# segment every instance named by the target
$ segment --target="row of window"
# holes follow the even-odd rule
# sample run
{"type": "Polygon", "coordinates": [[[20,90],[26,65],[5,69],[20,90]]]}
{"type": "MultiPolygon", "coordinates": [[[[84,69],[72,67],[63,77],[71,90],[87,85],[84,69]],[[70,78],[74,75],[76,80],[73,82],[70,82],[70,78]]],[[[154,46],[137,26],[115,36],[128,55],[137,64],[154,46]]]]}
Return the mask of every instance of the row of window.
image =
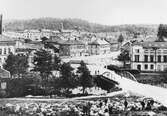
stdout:
{"type": "Polygon", "coordinates": [[[5,54],[10,54],[12,52],[10,48],[6,49],[8,48],[3,48],[5,49],[0,49],[0,55],[5,54]]]}
{"type": "MultiPolygon", "coordinates": [[[[148,64],[145,64],[144,66],[144,70],[145,68],[147,71],[148,67],[148,64]]],[[[152,63],[150,66],[150,69],[154,69],[154,65],[152,63]]]]}
{"type": "MultiPolygon", "coordinates": [[[[148,49],[144,50],[145,53],[149,53],[147,52],[153,53],[156,51],[151,49],[149,50],[148,49]]],[[[162,53],[160,52],[164,53],[167,53],[167,50],[157,50],[157,53],[162,53]]],[[[139,53],[140,52],[139,49],[135,49],[135,53],[139,53]]]]}
{"type": "MultiPolygon", "coordinates": [[[[144,62],[148,62],[148,61],[152,62],[156,61],[159,62],[167,62],[167,55],[162,55],[164,56],[158,55],[156,60],[154,57],[154,55],[148,55],[144,55],[144,62]],[[149,56],[150,56],[150,60],[149,61],[149,56]],[[162,57],[163,57],[163,61],[162,61],[162,57]]],[[[135,55],[135,62],[139,62],[140,60],[140,55],[135,55]]]]}
{"type": "MultiPolygon", "coordinates": [[[[154,69],[154,65],[152,63],[150,66],[151,71],[152,70],[154,69]]],[[[148,68],[148,64],[145,64],[144,67],[145,70],[149,69],[148,68]]],[[[141,70],[141,65],[139,65],[141,64],[137,65],[137,69],[140,70],[141,70]]]]}

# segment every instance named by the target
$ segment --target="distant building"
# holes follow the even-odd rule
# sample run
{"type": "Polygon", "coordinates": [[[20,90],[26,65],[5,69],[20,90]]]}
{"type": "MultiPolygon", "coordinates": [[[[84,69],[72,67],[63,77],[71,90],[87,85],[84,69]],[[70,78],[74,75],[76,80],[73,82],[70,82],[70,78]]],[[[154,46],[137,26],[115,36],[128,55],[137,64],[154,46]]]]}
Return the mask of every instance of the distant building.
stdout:
{"type": "Polygon", "coordinates": [[[42,30],[27,30],[15,32],[9,31],[3,33],[3,35],[14,38],[31,39],[29,40],[36,41],[41,41],[41,38],[44,37],[50,38],[50,36],[54,35],[56,32],[50,30],[44,29],[40,29],[42,30]]]}
{"type": "Polygon", "coordinates": [[[91,55],[97,55],[106,54],[110,53],[110,42],[109,44],[106,40],[102,39],[96,39],[96,40],[88,44],[88,48],[90,56],[91,55]]]}
{"type": "Polygon", "coordinates": [[[34,59],[34,54],[37,50],[45,48],[44,47],[44,46],[41,42],[38,42],[34,43],[25,43],[22,47],[16,48],[15,53],[17,55],[23,55],[28,56],[28,64],[29,68],[28,66],[28,71],[32,71],[30,70],[33,69],[34,65],[33,63],[34,59]]]}
{"type": "Polygon", "coordinates": [[[76,39],[74,40],[70,40],[70,39],[60,44],[60,52],[59,50],[60,56],[67,56],[74,57],[81,56],[85,56],[85,52],[86,48],[85,50],[85,44],[80,41],[76,39]]]}
{"type": "Polygon", "coordinates": [[[2,66],[4,64],[7,57],[10,53],[16,54],[15,53],[15,51],[17,47],[22,46],[22,42],[21,41],[17,39],[11,38],[1,35],[0,36],[0,66],[2,66]]]}
{"type": "Polygon", "coordinates": [[[145,42],[141,43],[138,43],[132,44],[130,52],[131,58],[131,68],[133,69],[137,69],[143,71],[163,71],[167,69],[167,42],[145,42]]]}

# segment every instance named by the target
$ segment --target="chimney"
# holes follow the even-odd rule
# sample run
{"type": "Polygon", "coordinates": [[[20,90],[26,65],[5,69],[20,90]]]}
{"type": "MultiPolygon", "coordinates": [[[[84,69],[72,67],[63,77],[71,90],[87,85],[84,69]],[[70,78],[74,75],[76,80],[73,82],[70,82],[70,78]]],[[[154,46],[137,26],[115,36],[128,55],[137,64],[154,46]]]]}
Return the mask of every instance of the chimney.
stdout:
{"type": "Polygon", "coordinates": [[[0,35],[2,35],[2,13],[0,16],[0,35]]]}

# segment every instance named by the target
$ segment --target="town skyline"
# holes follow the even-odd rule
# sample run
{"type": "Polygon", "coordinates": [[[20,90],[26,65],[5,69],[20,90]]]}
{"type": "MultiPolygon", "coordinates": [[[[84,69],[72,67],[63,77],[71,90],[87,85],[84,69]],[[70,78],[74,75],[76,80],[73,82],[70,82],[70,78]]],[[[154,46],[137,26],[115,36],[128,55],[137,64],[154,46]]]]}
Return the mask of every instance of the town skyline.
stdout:
{"type": "Polygon", "coordinates": [[[27,0],[29,1],[23,0],[2,0],[0,4],[0,13],[3,14],[3,18],[6,20],[17,19],[29,19],[46,17],[61,18],[74,18],[86,20],[90,22],[95,23],[106,25],[114,25],[135,24],[154,24],[167,23],[167,16],[164,15],[167,9],[165,5],[167,1],[163,0],[157,1],[159,0],[145,0],[147,1],[141,0],[123,0],[90,0],[92,1],[84,0],[85,1],[77,0],[69,0],[71,1],[63,0],[41,0],[27,0]]]}

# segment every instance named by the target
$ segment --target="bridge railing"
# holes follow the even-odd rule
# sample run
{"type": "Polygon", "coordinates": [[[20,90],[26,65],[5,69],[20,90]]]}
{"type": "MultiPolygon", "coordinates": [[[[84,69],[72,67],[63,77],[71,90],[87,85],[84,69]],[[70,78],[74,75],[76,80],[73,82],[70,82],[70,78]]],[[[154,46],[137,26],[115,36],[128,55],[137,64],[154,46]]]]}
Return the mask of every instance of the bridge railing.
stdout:
{"type": "Polygon", "coordinates": [[[131,72],[126,71],[121,72],[117,73],[118,74],[121,76],[134,81],[137,82],[136,78],[134,77],[135,76],[130,73],[131,72]]]}

